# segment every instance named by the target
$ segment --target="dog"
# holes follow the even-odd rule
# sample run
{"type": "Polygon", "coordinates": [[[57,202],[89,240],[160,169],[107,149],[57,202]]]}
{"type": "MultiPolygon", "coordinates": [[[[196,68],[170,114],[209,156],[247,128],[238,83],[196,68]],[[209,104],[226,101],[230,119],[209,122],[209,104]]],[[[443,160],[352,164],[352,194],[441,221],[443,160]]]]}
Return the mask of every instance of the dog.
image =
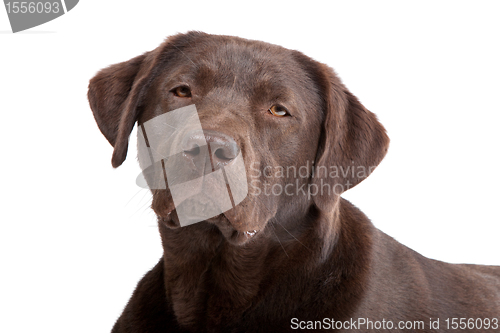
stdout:
{"type": "Polygon", "coordinates": [[[112,333],[139,332],[288,332],[297,330],[326,331],[391,332],[400,331],[445,332],[452,330],[500,333],[500,267],[446,263],[425,258],[378,230],[358,208],[341,197],[341,193],[357,185],[371,173],[388,151],[389,139],[383,126],[344,85],[331,68],[296,51],[262,42],[199,32],[189,32],[168,37],[158,48],[127,61],[102,69],[89,81],[88,100],[99,129],[113,147],[112,166],[119,167],[126,158],[129,136],[136,123],[144,143],[139,145],[139,162],[153,195],[152,208],[157,215],[164,253],[156,266],[143,277],[113,328],[112,333]],[[226,175],[225,181],[212,181],[213,188],[204,194],[205,199],[190,200],[187,194],[176,202],[171,179],[187,180],[216,173],[226,175]],[[162,141],[162,128],[152,135],[144,129],[161,117],[191,108],[195,124],[162,141]],[[230,208],[224,211],[218,203],[212,205],[217,211],[210,216],[202,206],[226,190],[233,194],[230,208]],[[229,187],[230,169],[237,161],[242,165],[236,178],[243,187],[243,196],[235,201],[235,186],[229,187]],[[161,150],[160,158],[147,160],[154,150],[161,150]],[[177,147],[174,162],[164,156],[172,154],[172,147],[177,147]]]}

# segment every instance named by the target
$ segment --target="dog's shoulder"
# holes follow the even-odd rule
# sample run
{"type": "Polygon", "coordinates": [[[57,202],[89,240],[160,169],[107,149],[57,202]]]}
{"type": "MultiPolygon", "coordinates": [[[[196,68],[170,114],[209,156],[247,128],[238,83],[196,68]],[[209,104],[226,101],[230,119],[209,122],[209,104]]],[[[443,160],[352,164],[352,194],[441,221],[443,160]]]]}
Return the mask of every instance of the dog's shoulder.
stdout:
{"type": "Polygon", "coordinates": [[[160,332],[168,328],[173,332],[180,331],[177,326],[170,302],[168,301],[164,281],[164,260],[162,257],[154,268],[149,271],[139,282],[133,294],[120,317],[118,319],[113,328],[112,333],[140,332],[144,331],[151,332],[160,332]]]}
{"type": "MultiPolygon", "coordinates": [[[[363,304],[385,304],[376,310],[377,315],[387,315],[393,318],[407,318],[408,311],[419,318],[425,317],[446,318],[460,317],[461,312],[467,311],[470,316],[477,318],[497,315],[500,310],[500,267],[465,264],[452,264],[428,258],[400,243],[380,230],[376,229],[372,234],[372,247],[370,265],[370,276],[363,304]]],[[[365,315],[370,313],[371,307],[360,305],[359,310],[365,315]]]]}

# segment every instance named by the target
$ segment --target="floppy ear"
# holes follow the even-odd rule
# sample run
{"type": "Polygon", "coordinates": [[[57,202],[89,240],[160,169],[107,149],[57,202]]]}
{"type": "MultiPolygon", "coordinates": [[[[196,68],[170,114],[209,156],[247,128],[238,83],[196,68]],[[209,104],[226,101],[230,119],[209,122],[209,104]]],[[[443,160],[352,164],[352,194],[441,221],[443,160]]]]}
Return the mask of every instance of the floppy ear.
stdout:
{"type": "Polygon", "coordinates": [[[101,131],[114,148],[112,159],[112,164],[115,168],[121,165],[126,157],[128,146],[128,139],[140,112],[142,100],[151,83],[166,63],[172,60],[185,47],[194,44],[195,39],[207,36],[207,34],[195,31],[179,34],[169,37],[156,49],[128,61],[113,65],[100,71],[90,80],[88,94],[89,102],[97,123],[101,131]]]}
{"type": "Polygon", "coordinates": [[[375,114],[367,110],[354,95],[350,93],[330,67],[315,61],[303,56],[301,62],[307,62],[306,68],[312,75],[317,84],[323,101],[324,116],[321,135],[316,157],[312,184],[316,184],[318,192],[313,199],[319,208],[329,207],[334,199],[332,195],[336,196],[358,184],[367,177],[383,159],[388,149],[389,139],[384,128],[377,118],[375,114]]]}
{"type": "Polygon", "coordinates": [[[125,159],[128,146],[128,138],[138,116],[138,105],[148,72],[143,68],[145,64],[145,60],[149,53],[145,53],[128,61],[116,64],[101,70],[90,80],[88,92],[88,100],[94,116],[100,130],[114,148],[112,163],[113,167],[117,167],[122,164],[125,159]]]}

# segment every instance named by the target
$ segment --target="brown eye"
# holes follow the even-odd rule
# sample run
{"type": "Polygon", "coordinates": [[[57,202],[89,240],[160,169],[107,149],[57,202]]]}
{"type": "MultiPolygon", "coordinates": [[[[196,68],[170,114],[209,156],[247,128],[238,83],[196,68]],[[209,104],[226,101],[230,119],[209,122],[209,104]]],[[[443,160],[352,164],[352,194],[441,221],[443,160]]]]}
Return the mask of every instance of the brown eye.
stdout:
{"type": "Polygon", "coordinates": [[[289,115],[288,110],[284,107],[280,105],[273,105],[269,110],[270,113],[275,116],[281,117],[289,115]]]}
{"type": "Polygon", "coordinates": [[[174,88],[172,91],[173,94],[178,97],[185,98],[191,97],[191,90],[186,86],[181,86],[174,88]]]}

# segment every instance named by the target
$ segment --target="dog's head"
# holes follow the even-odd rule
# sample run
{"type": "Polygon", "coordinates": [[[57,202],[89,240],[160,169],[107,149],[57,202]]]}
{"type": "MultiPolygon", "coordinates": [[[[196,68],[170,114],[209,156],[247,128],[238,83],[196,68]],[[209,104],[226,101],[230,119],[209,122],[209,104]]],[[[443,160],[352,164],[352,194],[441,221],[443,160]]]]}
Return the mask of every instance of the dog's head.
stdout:
{"type": "Polygon", "coordinates": [[[389,141],[382,124],[345,87],[330,68],[298,52],[270,44],[233,37],[191,32],[170,37],[155,50],[102,70],[90,81],[88,96],[93,113],[101,131],[114,148],[112,164],[116,168],[125,161],[129,136],[136,122],[139,126],[139,161],[145,173],[154,174],[147,180],[153,192],[153,208],[160,221],[171,228],[179,227],[179,207],[191,207],[193,211],[183,210],[195,218],[204,212],[207,205],[215,200],[213,195],[229,192],[230,206],[222,209],[220,202],[212,206],[222,211],[205,219],[202,223],[216,225],[229,242],[242,244],[274,222],[285,223],[287,228],[294,228],[312,208],[327,211],[332,211],[340,194],[366,178],[385,155],[389,141]],[[220,182],[213,179],[190,186],[211,189],[197,192],[196,200],[182,193],[173,198],[172,185],[205,177],[218,171],[220,182]],[[167,128],[154,120],[166,117],[180,125],[174,135],[165,134],[167,128]],[[243,196],[236,201],[237,194],[229,179],[237,183],[243,196]],[[190,110],[190,117],[179,119],[180,110],[190,110]],[[161,158],[151,157],[158,152],[161,158]],[[166,181],[160,186],[162,175],[166,181]]]}

